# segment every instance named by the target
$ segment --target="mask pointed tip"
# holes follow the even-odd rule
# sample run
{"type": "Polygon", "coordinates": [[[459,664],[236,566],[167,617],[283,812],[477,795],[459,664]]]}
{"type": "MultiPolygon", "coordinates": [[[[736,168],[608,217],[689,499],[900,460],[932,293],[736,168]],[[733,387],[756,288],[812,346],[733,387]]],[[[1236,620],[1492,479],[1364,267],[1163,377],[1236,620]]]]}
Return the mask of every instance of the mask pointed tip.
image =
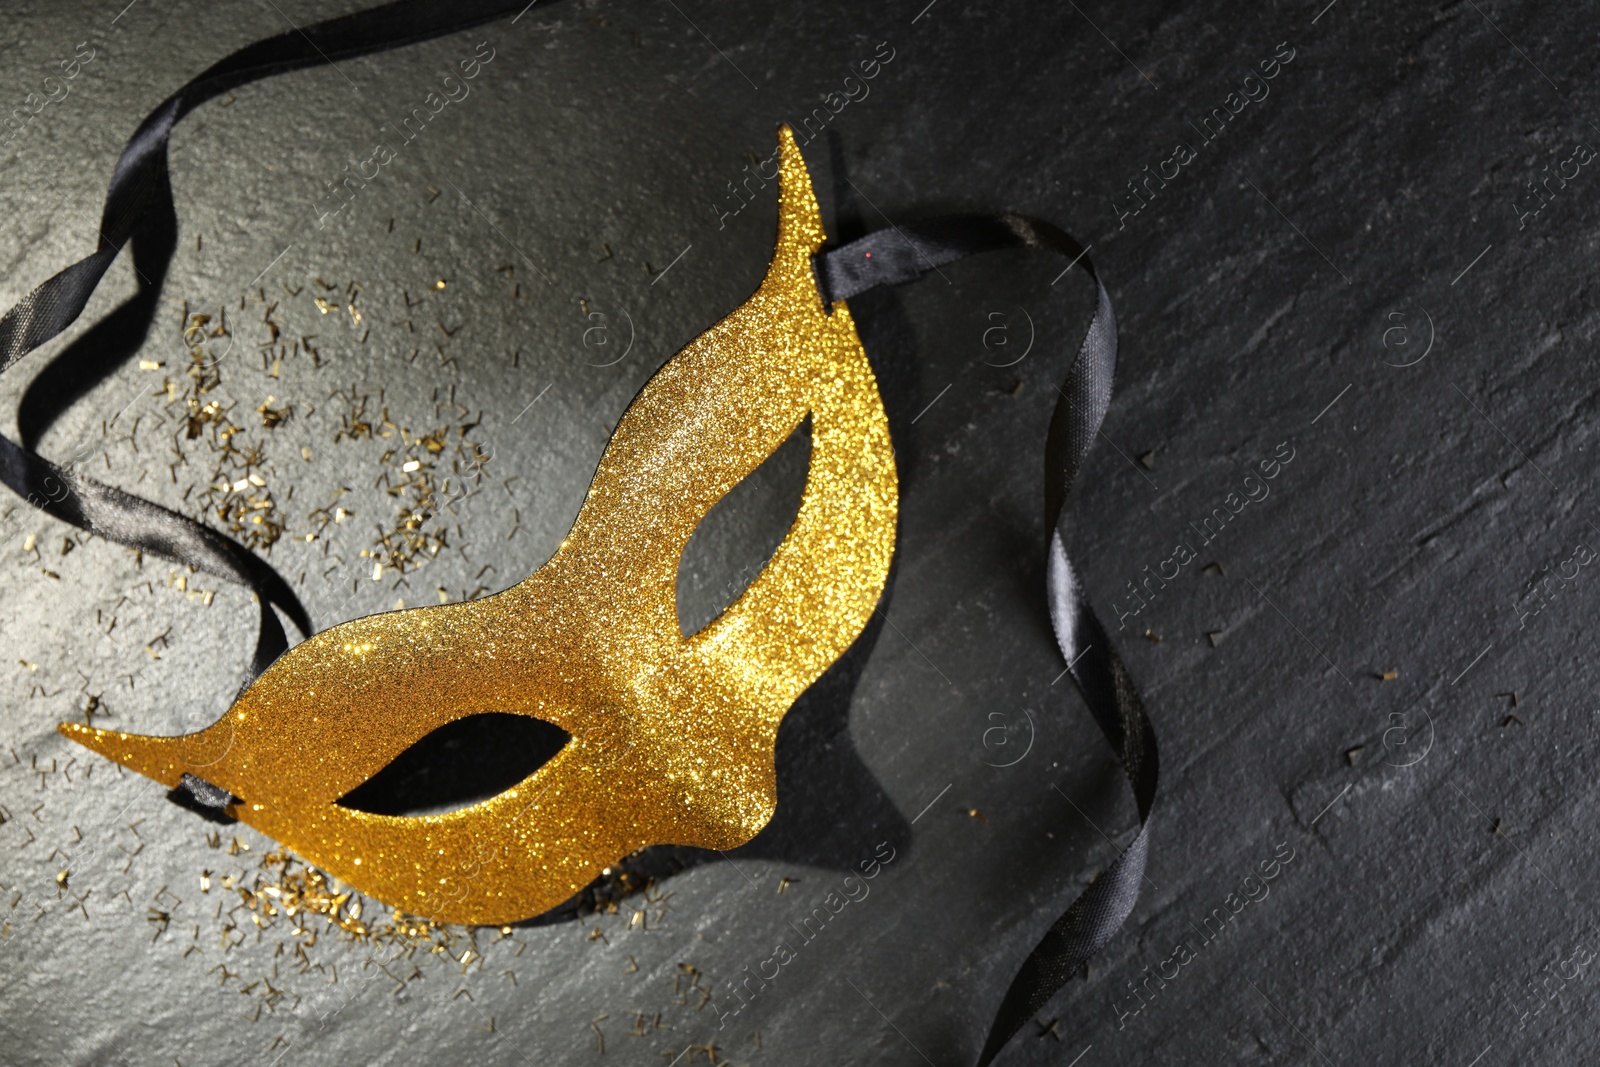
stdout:
{"type": "Polygon", "coordinates": [[[57,729],[62,735],[107,758],[155,780],[170,788],[175,787],[184,770],[174,744],[179,739],[138,735],[100,729],[75,723],[59,723],[57,729]]]}
{"type": "Polygon", "coordinates": [[[809,257],[821,247],[826,238],[818,205],[805,161],[792,127],[784,123],[778,126],[777,174],[779,191],[779,232],[773,267],[785,262],[806,264],[805,270],[809,275],[809,257]]]}
{"type": "Polygon", "coordinates": [[[99,751],[100,747],[97,743],[100,735],[107,732],[76,723],[60,723],[57,727],[58,732],[68,738],[93,749],[99,751]]]}

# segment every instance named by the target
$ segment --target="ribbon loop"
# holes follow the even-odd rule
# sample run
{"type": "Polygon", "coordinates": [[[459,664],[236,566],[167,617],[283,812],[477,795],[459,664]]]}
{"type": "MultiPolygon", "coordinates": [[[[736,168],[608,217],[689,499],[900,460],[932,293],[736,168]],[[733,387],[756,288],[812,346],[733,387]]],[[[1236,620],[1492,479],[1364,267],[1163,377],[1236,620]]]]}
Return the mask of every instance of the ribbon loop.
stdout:
{"type": "Polygon", "coordinates": [[[880,285],[901,284],[970,254],[1027,246],[1052,251],[1082,265],[1097,287],[1096,309],[1059,393],[1046,441],[1045,513],[1047,537],[1047,599],[1054,632],[1070,673],[1133,787],[1141,824],[1135,839],[1057,919],[1023,963],[1001,1003],[977,1065],[986,1067],[1017,1031],[1119,930],[1138,900],[1148,850],[1149,821],[1158,785],[1157,741],[1130,678],[1086,600],[1066,554],[1060,530],[1066,496],[1079,475],[1109,407],[1117,354],[1116,324],[1110,297],[1082,248],[1073,238],[1046,222],[1017,214],[947,217],[880,230],[818,256],[815,271],[824,301],[843,299],[880,285]]]}

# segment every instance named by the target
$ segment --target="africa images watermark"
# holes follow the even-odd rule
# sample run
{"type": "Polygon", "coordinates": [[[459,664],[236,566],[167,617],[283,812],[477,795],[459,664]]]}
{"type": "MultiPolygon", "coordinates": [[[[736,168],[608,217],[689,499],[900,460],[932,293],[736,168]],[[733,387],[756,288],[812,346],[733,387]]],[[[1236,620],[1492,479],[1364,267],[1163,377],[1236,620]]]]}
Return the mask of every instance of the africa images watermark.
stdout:
{"type": "MultiPolygon", "coordinates": [[[[1201,117],[1199,127],[1191,120],[1184,120],[1199,136],[1199,143],[1202,149],[1220,138],[1227,130],[1229,123],[1251,103],[1261,103],[1271,94],[1269,83],[1296,57],[1296,50],[1286,41],[1278,45],[1273,56],[1258,63],[1259,75],[1254,71],[1244,76],[1239,89],[1228,93],[1220,106],[1201,117]]],[[[1180,176],[1188,165],[1199,158],[1200,153],[1187,141],[1178,141],[1170,155],[1159,162],[1154,173],[1147,164],[1140,173],[1127,182],[1129,192],[1124,203],[1119,203],[1117,197],[1112,197],[1111,206],[1119,224],[1118,229],[1125,229],[1127,219],[1137,215],[1156,198],[1158,191],[1180,176]]]]}
{"type": "Polygon", "coordinates": [[[1571,155],[1557,162],[1555,173],[1551,173],[1551,167],[1547,163],[1542,169],[1542,175],[1527,179],[1525,193],[1513,201],[1513,209],[1519,219],[1519,231],[1526,228],[1530,220],[1536,217],[1575,179],[1580,176],[1581,169],[1596,158],[1596,152],[1583,142],[1577,142],[1571,155]]]}
{"type": "Polygon", "coordinates": [[[431,90],[425,95],[420,105],[414,105],[396,128],[392,123],[385,126],[399,137],[403,137],[398,150],[385,139],[374,146],[369,157],[354,164],[345,163],[342,176],[326,183],[326,196],[337,205],[329,211],[314,203],[313,208],[319,229],[325,228],[329,219],[336,216],[357,199],[359,193],[389,165],[450,103],[461,103],[470,95],[471,87],[467,83],[479,75],[483,67],[495,59],[495,50],[486,41],[478,43],[472,56],[459,61],[460,79],[447,74],[440,83],[444,94],[431,90]]]}
{"type": "Polygon", "coordinates": [[[1244,475],[1240,490],[1229,491],[1218,505],[1196,523],[1191,521],[1170,556],[1160,561],[1153,570],[1149,564],[1143,568],[1143,579],[1126,582],[1127,594],[1113,602],[1120,630],[1125,629],[1129,618],[1138,616],[1183,569],[1198,557],[1191,534],[1195,535],[1202,547],[1212,543],[1229,523],[1238,517],[1249,504],[1264,501],[1270,493],[1269,481],[1277,477],[1296,455],[1291,443],[1287,440],[1276,446],[1272,457],[1258,462],[1257,470],[1244,475]]]}
{"type": "Polygon", "coordinates": [[[1110,1002],[1119,1030],[1126,1028],[1128,1020],[1140,1014],[1168,983],[1177,979],[1183,968],[1198,959],[1201,952],[1230,929],[1234,919],[1251,904],[1265,900],[1270,893],[1269,883],[1278,877],[1296,857],[1296,851],[1285,841],[1275,846],[1273,857],[1259,862],[1256,868],[1260,875],[1250,874],[1243,879],[1237,891],[1230,891],[1222,904],[1214,908],[1202,918],[1200,928],[1190,924],[1196,934],[1195,938],[1186,938],[1177,944],[1169,955],[1156,964],[1153,974],[1149,965],[1143,967],[1143,975],[1138,981],[1130,980],[1126,983],[1132,1001],[1128,1003],[1110,1002]]]}
{"type": "Polygon", "coordinates": [[[719,1016],[719,1028],[723,1028],[757,996],[782,975],[782,968],[798,958],[801,950],[820,935],[831,920],[838,917],[850,904],[863,902],[871,892],[868,883],[896,858],[896,850],[886,841],[875,846],[874,858],[859,861],[860,877],[852,874],[843,877],[840,891],[828,891],[819,906],[815,907],[796,924],[792,919],[788,924],[799,938],[779,940],[772,954],[756,964],[756,973],[752,973],[749,964],[742,968],[743,981],[726,983],[728,989],[739,1001],[738,1007],[723,1009],[713,1002],[712,1006],[719,1016]]]}
{"type": "Polygon", "coordinates": [[[1517,1030],[1522,1030],[1551,1003],[1558,999],[1571,983],[1583,977],[1585,969],[1596,959],[1596,953],[1580,943],[1567,958],[1546,962],[1536,976],[1525,979],[1526,988],[1510,992],[1500,989],[1512,1011],[1518,1012],[1517,1030]]]}
{"type": "Polygon", "coordinates": [[[1537,615],[1571,583],[1577,581],[1582,569],[1597,559],[1595,552],[1582,542],[1578,542],[1571,556],[1558,562],[1553,573],[1548,563],[1543,568],[1544,573],[1530,584],[1527,591],[1517,601],[1514,606],[1520,629],[1526,628],[1531,617],[1537,615]]]}
{"type": "Polygon", "coordinates": [[[47,106],[63,102],[70,93],[69,83],[78,76],[83,66],[93,61],[98,51],[85,40],[76,45],[73,55],[58,62],[61,78],[45,75],[40,84],[44,95],[30,90],[20,104],[11,109],[3,120],[4,132],[0,145],[10,145],[47,106]]]}
{"type": "MultiPolygon", "coordinates": [[[[864,101],[871,93],[870,82],[896,57],[896,51],[886,40],[875,46],[874,57],[857,61],[841,82],[841,88],[821,94],[821,106],[816,107],[797,124],[790,123],[799,144],[806,144],[820,136],[828,125],[852,103],[864,101]]],[[[735,206],[730,210],[714,203],[710,208],[719,221],[718,230],[726,229],[727,220],[737,215],[757,199],[757,193],[766,189],[769,182],[774,182],[778,173],[777,148],[771,154],[755,163],[753,172],[750,164],[743,166],[745,178],[737,185],[731,180],[726,183],[725,199],[731,198],[735,206]]]]}

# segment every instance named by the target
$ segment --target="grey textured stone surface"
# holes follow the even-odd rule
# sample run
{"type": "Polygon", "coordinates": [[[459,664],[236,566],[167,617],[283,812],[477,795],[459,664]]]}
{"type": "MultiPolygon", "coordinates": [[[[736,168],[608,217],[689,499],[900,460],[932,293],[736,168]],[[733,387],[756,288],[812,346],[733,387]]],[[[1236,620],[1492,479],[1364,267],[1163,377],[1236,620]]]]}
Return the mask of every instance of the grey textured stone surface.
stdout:
{"type": "MultiPolygon", "coordinates": [[[[1590,1063],[1597,1055],[1592,891],[1595,741],[1591,571],[1562,562],[1596,540],[1586,451],[1596,440],[1593,165],[1536,201],[1528,186],[1596,139],[1587,12],[1527,4],[1127,5],[583,3],[537,5],[518,21],[251,85],[191,116],[172,140],[181,239],[156,327],[136,359],[89,393],[40,442],[46,455],[82,458],[97,477],[191,513],[209,468],[197,441],[175,472],[173,410],[152,392],[183,363],[181,309],[235,308],[241,350],[224,362],[222,392],[246,415],[270,393],[297,413],[261,440],[293,534],[344,485],[354,518],[321,543],[282,541],[271,552],[319,623],[515,582],[546,559],[571,521],[614,421],[656,366],[755,287],[772,243],[770,190],[736,213],[726,185],[874,54],[892,57],[805,149],[835,235],[954,210],[1013,210],[1049,217],[1091,246],[1117,303],[1124,356],[1104,439],[1069,506],[1074,560],[1143,693],[1164,749],[1148,886],[1128,927],[1005,1053],[1004,1063],[1590,1063]],[[398,588],[357,555],[395,505],[376,488],[385,441],[334,442],[351,388],[414,432],[471,421],[493,460],[450,521],[450,548],[398,588]],[[324,189],[482,40],[495,50],[477,78],[336,217],[324,189]],[[253,349],[266,331],[246,288],[277,301],[284,335],[317,334],[321,367],[302,354],[269,379],[253,349]],[[1194,531],[1284,441],[1293,456],[1207,545],[1194,531]],[[1156,572],[1186,536],[1199,555],[1131,614],[1128,584],[1156,572]],[[317,279],[361,293],[362,327],[312,306],[317,279]],[[1127,185],[1179,167],[1137,214],[1127,185]],[[1536,615],[1526,590],[1549,570],[1559,591],[1536,615]],[[1199,131],[1214,108],[1231,116],[1213,141],[1199,131]]],[[[199,878],[251,870],[270,842],[241,829],[248,856],[208,847],[211,824],[73,748],[53,731],[98,694],[116,726],[158,733],[211,722],[243,680],[255,623],[248,594],[222,586],[209,606],[169,585],[170,565],[72,534],[14,501],[0,505],[5,735],[0,741],[0,1058],[9,1063],[664,1063],[694,1043],[738,1064],[967,1063],[1024,951],[1132,829],[1132,804],[1083,705],[1062,684],[1044,610],[1040,459],[1054,389],[1088,313],[1087,285],[1044,256],[968,260],[907,289],[852,301],[890,411],[904,481],[899,553],[884,617],[785,724],[779,821],[746,849],[694,862],[615,914],[521,928],[464,965],[440,954],[364,968],[372,949],[323,935],[302,974],[287,924],[221,947],[231,895],[199,878]],[[896,858],[727,1025],[689,989],[692,966],[718,1004],[881,841],[896,858]]],[[[321,5],[11,4],[0,40],[11,108],[87,41],[95,56],[0,154],[0,297],[6,305],[92,247],[104,185],[125,138],[161,97],[234,47],[334,13],[321,5]]],[[[771,544],[792,506],[784,460],[716,523],[684,594],[703,618],[771,544]]],[[[91,304],[87,324],[133,290],[126,256],[91,304]]],[[[3,382],[12,405],[60,340],[3,382]]]]}

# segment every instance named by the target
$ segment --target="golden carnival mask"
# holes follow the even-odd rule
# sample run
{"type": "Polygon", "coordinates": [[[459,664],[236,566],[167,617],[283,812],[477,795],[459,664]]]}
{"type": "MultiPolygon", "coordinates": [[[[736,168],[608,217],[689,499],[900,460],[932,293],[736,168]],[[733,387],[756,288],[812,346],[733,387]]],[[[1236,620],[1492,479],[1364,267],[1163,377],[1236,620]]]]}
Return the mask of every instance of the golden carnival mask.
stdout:
{"type": "Polygon", "coordinates": [[[21,444],[0,433],[0,483],[36,509],[87,532],[252,589],[262,609],[251,684],[211,728],[183,737],[150,737],[63,724],[66,736],[269,835],[331,874],[393,907],[438,920],[499,925],[558,907],[619,859],[653,843],[729,849],[757,835],[776,810],[775,741],[782,716],[860,634],[882,593],[894,548],[898,486],[886,415],[845,300],[876,286],[901,284],[969,255],[1004,249],[1042,249],[1080,266],[1096,285],[1095,310],[1060,387],[1045,442],[1046,601],[1062,659],[1133,788],[1140,831],[1054,922],[1013,976],[976,1062],[983,1067],[1120,928],[1140,897],[1159,773],[1156,737],[1133,685],[1064,551],[1063,508],[1109,408],[1119,346],[1110,295],[1080,244],[1045,220],[1008,213],[943,216],[877,230],[819,256],[825,233],[793,133],[779,130],[779,224],[774,256],[764,283],[746,303],[664,364],[619,420],[570,533],[547,563],[519,585],[478,601],[363,617],[311,637],[289,651],[279,615],[308,635],[313,625],[287,581],[246,547],[204,524],[40,456],[28,443],[89,384],[137,351],[151,319],[176,240],[168,142],[175,124],[207,101],[256,80],[428,39],[526,12],[525,0],[395,0],[249,44],[202,71],[149,113],[126,145],[111,178],[95,250],[36,286],[0,317],[0,374],[74,325],[124,246],[135,241],[141,288],[115,329],[89,331],[59,352],[18,403],[21,444]],[[794,524],[760,575],[712,624],[685,638],[676,614],[679,559],[701,519],[809,417],[812,427],[809,475],[794,524]],[[352,794],[435,730],[487,712],[530,716],[567,732],[562,749],[512,788],[458,811],[411,816],[355,810],[352,794]]]}
{"type": "Polygon", "coordinates": [[[173,789],[189,774],[233,795],[227,811],[347,883],[392,906],[443,921],[500,925],[560,905],[620,858],[647,845],[669,843],[727,850],[750,840],[776,809],[775,742],[780,721],[792,704],[855,640],[877,604],[890,567],[896,530],[897,480],[888,426],[876,382],[844,301],[824,308],[811,265],[825,237],[811,182],[791,130],[780,129],[777,245],[765,281],[748,301],[669,360],[634,400],[614,431],[571,532],[545,566],[517,585],[482,600],[369,615],[318,633],[278,658],[211,728],[180,737],[152,737],[63,723],[66,736],[173,789]],[[516,786],[470,807],[435,816],[378,815],[335,803],[434,729],[486,711],[519,714],[556,724],[571,736],[560,752],[516,786]],[[675,606],[679,558],[699,521],[809,416],[812,420],[810,467],[797,518],[765,569],[716,620],[689,638],[681,635],[675,606]]]}

